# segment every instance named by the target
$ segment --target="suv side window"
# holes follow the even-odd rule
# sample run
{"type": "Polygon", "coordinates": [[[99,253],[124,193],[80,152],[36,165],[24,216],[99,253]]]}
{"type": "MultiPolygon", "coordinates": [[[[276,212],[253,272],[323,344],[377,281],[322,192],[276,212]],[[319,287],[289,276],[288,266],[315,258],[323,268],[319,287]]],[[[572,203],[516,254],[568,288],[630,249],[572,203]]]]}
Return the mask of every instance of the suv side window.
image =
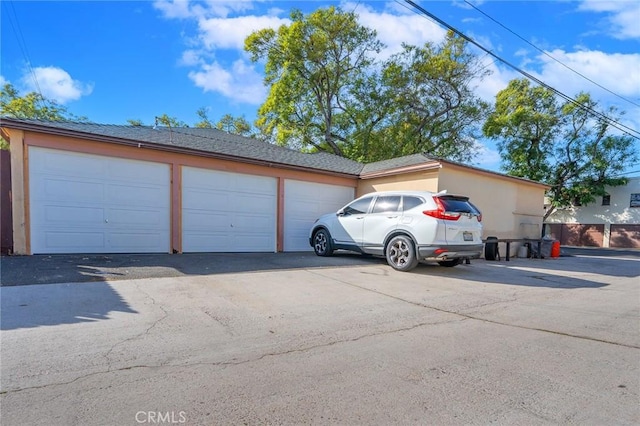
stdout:
{"type": "Polygon", "coordinates": [[[343,211],[345,215],[356,214],[360,214],[367,213],[368,209],[373,197],[368,197],[366,198],[357,200],[348,205],[344,207],[343,211]]]}
{"type": "Polygon", "coordinates": [[[400,196],[379,196],[376,200],[373,207],[372,213],[376,213],[397,212],[400,204],[401,198],[400,196]]]}
{"type": "Polygon", "coordinates": [[[421,199],[417,197],[411,196],[404,196],[403,199],[403,211],[406,211],[416,207],[424,203],[424,200],[421,199]]]}

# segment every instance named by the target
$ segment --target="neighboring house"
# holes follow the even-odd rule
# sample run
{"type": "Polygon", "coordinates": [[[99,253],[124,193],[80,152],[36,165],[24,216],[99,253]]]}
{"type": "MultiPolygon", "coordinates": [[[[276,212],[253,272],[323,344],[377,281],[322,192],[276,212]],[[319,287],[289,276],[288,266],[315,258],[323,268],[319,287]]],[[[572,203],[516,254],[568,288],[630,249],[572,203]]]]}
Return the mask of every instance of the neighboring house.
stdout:
{"type": "Polygon", "coordinates": [[[607,195],[603,197],[597,197],[596,202],[588,205],[571,207],[566,209],[560,209],[551,214],[545,223],[546,233],[560,241],[562,245],[575,246],[586,246],[620,248],[640,248],[640,177],[630,178],[627,185],[607,188],[607,195]]]}
{"type": "Polygon", "coordinates": [[[443,160],[435,160],[419,154],[365,165],[348,159],[325,153],[307,154],[248,138],[233,135],[214,129],[104,125],[84,123],[48,122],[2,118],[0,124],[1,135],[10,142],[11,168],[11,225],[13,244],[11,251],[16,254],[174,252],[254,252],[309,251],[308,230],[319,215],[338,209],[359,195],[373,191],[392,189],[417,189],[465,194],[483,211],[484,236],[537,238],[541,233],[545,185],[443,160]]]}

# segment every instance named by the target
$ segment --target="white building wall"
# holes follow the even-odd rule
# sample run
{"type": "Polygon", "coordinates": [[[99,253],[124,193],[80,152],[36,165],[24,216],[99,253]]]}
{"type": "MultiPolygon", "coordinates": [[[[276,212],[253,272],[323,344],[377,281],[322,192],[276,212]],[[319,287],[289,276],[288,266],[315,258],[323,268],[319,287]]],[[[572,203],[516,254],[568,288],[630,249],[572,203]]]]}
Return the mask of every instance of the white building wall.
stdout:
{"type": "Polygon", "coordinates": [[[546,221],[546,223],[589,224],[605,224],[604,239],[603,247],[609,247],[610,229],[610,224],[640,224],[640,177],[629,178],[628,184],[624,186],[606,188],[610,198],[610,205],[606,206],[602,205],[602,197],[597,197],[595,202],[591,204],[582,206],[576,206],[566,209],[556,210],[546,221]],[[637,194],[635,204],[638,207],[631,207],[632,194],[637,194]]]}

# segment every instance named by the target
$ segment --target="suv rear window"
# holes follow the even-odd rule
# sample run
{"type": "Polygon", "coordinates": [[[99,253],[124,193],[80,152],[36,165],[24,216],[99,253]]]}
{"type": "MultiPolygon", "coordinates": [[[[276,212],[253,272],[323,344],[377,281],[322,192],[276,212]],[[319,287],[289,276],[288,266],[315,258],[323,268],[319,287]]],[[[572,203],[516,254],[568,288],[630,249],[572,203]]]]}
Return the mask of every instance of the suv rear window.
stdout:
{"type": "Polygon", "coordinates": [[[454,212],[465,213],[480,214],[480,211],[465,197],[452,197],[442,196],[438,198],[441,200],[443,206],[447,212],[454,212]]]}

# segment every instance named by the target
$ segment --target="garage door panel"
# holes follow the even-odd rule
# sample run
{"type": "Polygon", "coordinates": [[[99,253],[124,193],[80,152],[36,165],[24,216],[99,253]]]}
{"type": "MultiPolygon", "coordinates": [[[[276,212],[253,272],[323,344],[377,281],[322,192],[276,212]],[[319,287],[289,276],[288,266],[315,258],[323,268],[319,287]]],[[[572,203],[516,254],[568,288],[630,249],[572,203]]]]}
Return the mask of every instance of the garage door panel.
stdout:
{"type": "Polygon", "coordinates": [[[354,199],[354,188],[342,186],[291,180],[286,180],[285,184],[284,251],[309,251],[313,249],[309,246],[308,234],[310,229],[317,218],[323,214],[336,211],[354,199]]]}
{"type": "Polygon", "coordinates": [[[99,208],[76,206],[46,206],[42,212],[44,216],[44,221],[48,223],[57,224],[63,226],[72,220],[76,226],[84,225],[85,226],[89,226],[102,225],[104,222],[104,210],[99,208]]]}
{"type": "Polygon", "coordinates": [[[273,245],[273,239],[272,235],[258,235],[252,232],[248,233],[234,234],[233,249],[226,251],[247,252],[262,252],[266,251],[261,247],[269,247],[273,245]]]}
{"type": "Polygon", "coordinates": [[[276,241],[275,236],[276,218],[275,220],[277,182],[275,178],[249,175],[219,171],[184,167],[182,179],[183,187],[183,252],[275,252],[276,241]]]}
{"type": "Polygon", "coordinates": [[[46,232],[42,235],[37,237],[38,239],[43,238],[45,246],[53,249],[52,253],[63,253],[70,249],[74,249],[78,252],[82,252],[86,247],[96,250],[105,246],[105,236],[103,232],[90,232],[92,231],[77,232],[69,230],[67,231],[62,230],[58,232],[46,232]]]}
{"type": "Polygon", "coordinates": [[[236,193],[245,193],[251,195],[265,194],[269,194],[272,192],[274,179],[269,178],[259,177],[255,176],[243,175],[236,175],[235,183],[236,193]]]}
{"type": "Polygon", "coordinates": [[[640,248],[640,224],[612,224],[610,228],[610,242],[609,246],[615,248],[640,248]]]}
{"type": "Polygon", "coordinates": [[[213,212],[197,211],[185,211],[183,214],[183,232],[201,232],[225,230],[230,226],[231,220],[231,216],[224,212],[217,213],[213,212]]]}
{"type": "Polygon", "coordinates": [[[108,220],[110,225],[125,228],[129,228],[138,229],[143,228],[149,230],[158,230],[164,228],[165,212],[160,210],[144,209],[108,209],[107,214],[108,220]]]}
{"type": "Polygon", "coordinates": [[[136,249],[141,252],[151,251],[155,247],[162,243],[162,237],[158,233],[132,232],[123,233],[115,232],[109,235],[111,246],[117,251],[136,249]]]}
{"type": "Polygon", "coordinates": [[[267,212],[267,216],[272,217],[273,213],[272,211],[274,199],[273,196],[264,196],[260,194],[237,194],[232,203],[234,211],[241,212],[267,212]]]}
{"type": "Polygon", "coordinates": [[[99,182],[81,181],[76,181],[69,179],[61,179],[51,178],[47,176],[43,176],[42,184],[35,186],[36,196],[55,198],[62,200],[74,200],[81,199],[85,202],[94,201],[99,202],[104,198],[103,191],[103,184],[99,182]]]}
{"type": "Polygon", "coordinates": [[[140,183],[141,176],[144,176],[144,183],[154,185],[164,186],[166,183],[162,172],[157,173],[166,167],[167,165],[147,162],[135,162],[111,161],[107,163],[106,174],[110,181],[121,181],[127,185],[132,184],[140,183]]]}
{"type": "Polygon", "coordinates": [[[30,195],[31,245],[33,253],[105,253],[128,252],[170,252],[170,167],[165,164],[30,147],[30,195]],[[120,170],[132,175],[137,168],[138,172],[135,177],[125,176],[120,170]],[[118,172],[116,177],[111,176],[111,172],[118,172]]]}
{"type": "Polygon", "coordinates": [[[30,166],[43,173],[49,173],[56,176],[79,177],[99,177],[106,175],[107,165],[107,161],[103,158],[95,156],[86,156],[79,154],[60,151],[56,152],[52,150],[48,150],[47,156],[42,156],[30,157],[30,166]],[[80,158],[83,161],[75,161],[80,158]]]}
{"type": "Polygon", "coordinates": [[[232,245],[233,238],[229,235],[228,231],[215,232],[188,232],[184,234],[184,239],[189,241],[190,252],[229,252],[234,250],[229,249],[232,245]]]}
{"type": "Polygon", "coordinates": [[[189,206],[189,210],[205,210],[209,211],[216,210],[224,211],[225,207],[229,205],[231,201],[228,193],[222,191],[185,188],[183,192],[183,205],[189,206]]]}
{"type": "MultiPolygon", "coordinates": [[[[239,228],[243,230],[243,232],[252,231],[250,232],[261,231],[265,229],[270,230],[273,226],[273,217],[264,215],[250,215],[238,214],[232,218],[232,224],[234,228],[239,228]]],[[[268,234],[272,234],[269,231],[268,234]]]]}
{"type": "Polygon", "coordinates": [[[105,202],[110,203],[152,207],[156,206],[161,207],[165,207],[164,196],[167,188],[156,186],[134,184],[130,185],[111,184],[106,186],[105,202]]]}

